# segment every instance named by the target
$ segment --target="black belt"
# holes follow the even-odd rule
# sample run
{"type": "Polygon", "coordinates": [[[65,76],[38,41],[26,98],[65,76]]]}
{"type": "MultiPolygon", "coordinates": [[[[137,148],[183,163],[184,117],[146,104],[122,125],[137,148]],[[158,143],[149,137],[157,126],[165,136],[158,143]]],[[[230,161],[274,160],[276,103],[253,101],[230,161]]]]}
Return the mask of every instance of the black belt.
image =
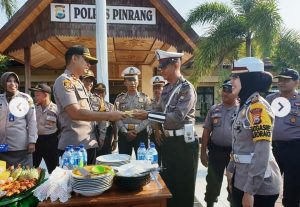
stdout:
{"type": "Polygon", "coordinates": [[[209,145],[209,149],[214,150],[222,151],[229,152],[233,149],[232,148],[231,146],[223,146],[217,145],[212,142],[210,142],[209,145]]]}

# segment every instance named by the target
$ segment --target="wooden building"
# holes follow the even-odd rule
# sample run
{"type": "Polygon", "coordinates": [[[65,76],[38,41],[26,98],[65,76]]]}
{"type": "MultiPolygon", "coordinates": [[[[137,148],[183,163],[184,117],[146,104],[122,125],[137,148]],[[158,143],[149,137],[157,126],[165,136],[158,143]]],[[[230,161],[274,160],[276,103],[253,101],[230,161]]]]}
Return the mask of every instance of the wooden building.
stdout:
{"type": "MultiPolygon", "coordinates": [[[[82,44],[89,48],[92,54],[96,56],[95,21],[95,0],[29,0],[18,11],[0,30],[0,53],[8,56],[25,66],[9,67],[9,71],[14,71],[19,74],[22,84],[27,88],[39,82],[47,82],[51,84],[65,70],[64,54],[68,47],[77,44],[82,44]]],[[[107,16],[108,22],[107,26],[108,46],[109,78],[110,96],[112,100],[119,93],[124,91],[123,80],[120,74],[125,67],[132,66],[138,67],[141,71],[140,86],[142,91],[152,96],[152,88],[150,84],[150,79],[156,72],[157,61],[154,53],[156,49],[184,52],[183,64],[189,64],[193,57],[193,53],[196,48],[196,42],[200,37],[191,29],[184,30],[183,25],[185,21],[167,0],[108,0],[107,5],[107,16]]],[[[214,104],[216,77],[211,77],[199,86],[198,109],[200,105],[199,101],[209,101],[208,105],[214,104]]]]}

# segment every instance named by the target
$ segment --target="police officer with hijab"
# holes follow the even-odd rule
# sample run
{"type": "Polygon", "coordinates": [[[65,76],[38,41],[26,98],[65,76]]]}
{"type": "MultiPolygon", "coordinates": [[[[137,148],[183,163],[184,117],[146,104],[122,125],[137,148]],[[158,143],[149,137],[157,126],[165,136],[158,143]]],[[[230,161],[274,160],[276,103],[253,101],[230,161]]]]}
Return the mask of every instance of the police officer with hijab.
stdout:
{"type": "Polygon", "coordinates": [[[276,201],[280,192],[281,180],[280,171],[273,155],[271,146],[273,131],[274,115],[269,104],[260,94],[268,91],[272,82],[272,75],[264,70],[264,63],[260,60],[254,57],[246,57],[235,61],[231,77],[231,81],[234,94],[238,95],[240,102],[240,107],[236,117],[233,123],[232,138],[232,158],[227,169],[231,173],[228,173],[229,181],[232,174],[232,199],[231,203],[233,207],[274,207],[276,201]]]}
{"type": "Polygon", "coordinates": [[[205,198],[203,199],[207,202],[207,207],[213,207],[219,196],[224,174],[224,171],[229,163],[232,143],[232,129],[231,131],[232,121],[238,107],[238,103],[236,95],[232,93],[232,85],[230,80],[225,80],[222,86],[222,90],[221,94],[222,98],[222,103],[213,105],[208,112],[203,127],[204,128],[202,136],[201,149],[201,156],[200,156],[202,164],[206,167],[208,167],[208,173],[206,177],[207,184],[206,189],[205,198]],[[210,151],[207,153],[207,149],[210,151]]]}
{"type": "Polygon", "coordinates": [[[289,207],[298,207],[300,203],[300,181],[299,177],[300,173],[300,152],[299,154],[300,146],[300,95],[297,91],[299,84],[299,72],[293,69],[285,68],[280,73],[276,78],[278,79],[278,86],[279,92],[273,93],[266,97],[267,101],[271,104],[276,98],[281,97],[285,98],[290,102],[291,109],[287,115],[283,117],[276,116],[273,134],[273,152],[281,171],[284,175],[283,180],[284,180],[283,189],[283,197],[282,202],[284,206],[289,207]]]}
{"type": "Polygon", "coordinates": [[[76,45],[69,48],[65,53],[66,69],[63,74],[58,77],[55,82],[53,87],[55,100],[57,105],[59,117],[60,129],[61,133],[60,134],[58,148],[62,156],[65,148],[69,145],[73,145],[77,146],[83,144],[87,150],[88,164],[94,164],[96,159],[96,148],[98,148],[98,144],[96,139],[95,126],[94,121],[110,120],[113,121],[119,120],[127,116],[122,112],[97,112],[93,111],[90,102],[89,95],[79,77],[85,74],[90,67],[98,62],[97,58],[92,57],[88,49],[80,45],[76,45]]]}
{"type": "MultiPolygon", "coordinates": [[[[135,109],[151,110],[151,105],[149,97],[145,94],[138,91],[138,83],[139,85],[138,75],[140,75],[140,71],[137,67],[130,66],[123,70],[122,74],[121,74],[124,78],[124,84],[127,88],[127,92],[118,95],[115,101],[115,105],[116,109],[125,112],[125,111],[129,112],[135,109]]],[[[132,149],[133,147],[137,156],[137,150],[141,142],[144,142],[146,147],[148,147],[148,136],[147,127],[149,124],[148,120],[141,121],[131,117],[127,118],[116,122],[116,126],[118,130],[118,148],[120,153],[131,155],[132,153],[132,149]]]]}
{"type": "Polygon", "coordinates": [[[181,74],[180,70],[182,53],[171,52],[160,50],[156,50],[156,56],[159,62],[159,68],[164,79],[169,83],[165,85],[161,95],[160,108],[155,111],[148,112],[141,110],[136,110],[133,115],[135,118],[144,119],[148,118],[149,120],[162,123],[165,136],[164,142],[162,146],[162,164],[165,169],[161,174],[167,186],[172,194],[172,198],[168,200],[168,206],[173,207],[178,206],[193,207],[194,203],[195,185],[198,162],[199,142],[194,130],[195,118],[195,108],[197,97],[196,92],[192,84],[185,79],[181,74]]]}

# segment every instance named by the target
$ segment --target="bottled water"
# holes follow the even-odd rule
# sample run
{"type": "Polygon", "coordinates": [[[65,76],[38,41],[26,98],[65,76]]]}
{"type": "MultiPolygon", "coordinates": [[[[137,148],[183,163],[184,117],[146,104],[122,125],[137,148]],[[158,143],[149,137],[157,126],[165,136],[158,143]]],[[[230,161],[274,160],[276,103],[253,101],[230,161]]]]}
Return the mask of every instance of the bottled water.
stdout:
{"type": "Polygon", "coordinates": [[[82,154],[83,160],[83,164],[84,166],[87,165],[87,153],[86,149],[85,149],[83,144],[80,144],[79,147],[80,147],[80,151],[82,154]]]}
{"type": "Polygon", "coordinates": [[[71,149],[70,150],[71,155],[74,151],[74,145],[69,145],[67,146],[71,149]]]}
{"type": "Polygon", "coordinates": [[[80,147],[76,147],[72,157],[73,157],[74,161],[74,163],[73,167],[80,166],[78,167],[83,167],[83,157],[81,152],[80,151],[80,147]]]}
{"type": "Polygon", "coordinates": [[[147,151],[147,160],[151,161],[151,164],[158,164],[158,153],[155,147],[155,145],[152,141],[150,144],[150,146],[147,151]]]}
{"type": "Polygon", "coordinates": [[[69,154],[70,149],[71,148],[67,147],[66,146],[65,151],[62,156],[62,168],[67,169],[71,168],[70,167],[70,152],[69,154]]]}
{"type": "Polygon", "coordinates": [[[142,142],[141,142],[139,147],[137,151],[137,160],[146,160],[146,155],[147,149],[146,151],[145,144],[142,142]]]}

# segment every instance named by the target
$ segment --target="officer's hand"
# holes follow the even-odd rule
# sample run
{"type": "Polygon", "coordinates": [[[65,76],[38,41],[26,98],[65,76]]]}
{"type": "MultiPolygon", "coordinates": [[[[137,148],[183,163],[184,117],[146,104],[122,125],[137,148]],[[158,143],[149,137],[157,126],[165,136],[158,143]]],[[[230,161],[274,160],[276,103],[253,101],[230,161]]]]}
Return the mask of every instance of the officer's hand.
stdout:
{"type": "Polygon", "coordinates": [[[242,206],[245,207],[253,207],[254,202],[254,198],[253,195],[250,194],[245,192],[243,196],[242,202],[242,206]]]}
{"type": "Polygon", "coordinates": [[[31,153],[35,152],[35,143],[29,143],[28,146],[28,153],[31,153]]]}
{"type": "Polygon", "coordinates": [[[109,120],[110,121],[116,121],[121,120],[128,117],[124,112],[118,111],[114,111],[112,112],[108,112],[110,113],[109,120]]]}
{"type": "Polygon", "coordinates": [[[208,156],[206,152],[205,153],[201,153],[200,157],[202,165],[206,167],[208,167],[208,156]]]}
{"type": "Polygon", "coordinates": [[[135,130],[130,130],[129,132],[128,130],[127,136],[127,140],[130,141],[134,140],[136,138],[137,134],[135,130]]]}
{"type": "Polygon", "coordinates": [[[142,120],[146,120],[148,117],[148,112],[144,110],[140,110],[137,109],[133,110],[132,117],[136,119],[142,120]]]}
{"type": "Polygon", "coordinates": [[[232,181],[233,173],[230,173],[230,172],[226,170],[226,175],[227,179],[228,189],[229,193],[232,194],[232,181]]]}

